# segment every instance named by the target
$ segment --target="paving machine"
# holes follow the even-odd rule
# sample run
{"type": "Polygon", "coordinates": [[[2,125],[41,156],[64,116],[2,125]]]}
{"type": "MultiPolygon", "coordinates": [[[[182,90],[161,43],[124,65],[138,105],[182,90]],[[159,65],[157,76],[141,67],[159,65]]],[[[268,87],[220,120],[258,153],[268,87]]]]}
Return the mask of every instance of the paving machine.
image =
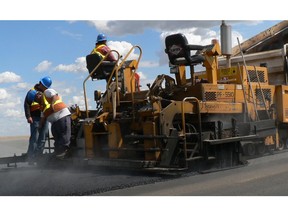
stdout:
{"type": "Polygon", "coordinates": [[[246,156],[262,155],[268,152],[285,149],[287,141],[288,105],[288,86],[284,84],[271,84],[268,75],[268,70],[265,64],[257,65],[246,65],[244,55],[241,62],[236,65],[219,66],[218,58],[222,55],[218,40],[213,40],[208,46],[193,45],[188,43],[186,36],[180,33],[165,37],[165,52],[169,61],[170,75],[164,74],[158,75],[152,84],[148,84],[146,90],[141,90],[137,71],[139,63],[142,57],[142,48],[134,45],[125,57],[121,61],[118,51],[112,50],[118,57],[116,62],[105,62],[96,53],[86,57],[89,74],[83,83],[85,110],[81,110],[77,105],[72,108],[72,129],[71,152],[69,160],[102,166],[168,171],[220,169],[238,166],[246,163],[246,156]],[[86,82],[102,80],[106,82],[106,90],[102,92],[98,90],[94,90],[95,109],[89,109],[86,88],[86,82]],[[127,60],[133,51],[139,51],[138,59],[127,60]],[[195,68],[201,65],[206,69],[202,73],[195,72],[195,68]]]}
{"type": "Polygon", "coordinates": [[[87,56],[87,67],[89,71],[89,75],[85,81],[89,78],[93,80],[106,80],[107,86],[106,91],[102,93],[96,90],[94,93],[97,106],[96,110],[88,110],[86,95],[85,96],[86,111],[79,111],[75,120],[78,126],[75,142],[76,146],[82,145],[83,155],[90,163],[94,163],[111,166],[130,167],[152,170],[203,170],[213,168],[219,169],[237,166],[246,162],[243,156],[263,155],[267,150],[280,150],[285,147],[287,136],[288,106],[287,102],[288,85],[270,85],[267,68],[259,66],[249,66],[245,64],[223,68],[218,68],[218,57],[221,53],[220,44],[215,40],[208,46],[191,45],[182,33],[167,36],[165,43],[165,51],[169,60],[170,72],[174,77],[164,74],[158,75],[153,83],[147,85],[149,90],[140,90],[137,78],[137,68],[143,52],[139,46],[134,46],[121,63],[112,64],[99,61],[98,57],[91,55],[87,56]],[[131,61],[125,61],[133,49],[139,49],[140,53],[138,59],[131,61]],[[203,65],[205,69],[200,80],[195,70],[196,65],[203,65]],[[190,55],[193,50],[195,55],[190,55]]]}

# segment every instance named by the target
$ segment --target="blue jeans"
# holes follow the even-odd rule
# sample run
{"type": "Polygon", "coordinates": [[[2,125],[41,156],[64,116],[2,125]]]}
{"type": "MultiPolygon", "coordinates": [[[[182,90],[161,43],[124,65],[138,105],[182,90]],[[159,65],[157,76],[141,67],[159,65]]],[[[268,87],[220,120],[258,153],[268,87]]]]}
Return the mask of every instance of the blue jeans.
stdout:
{"type": "Polygon", "coordinates": [[[32,158],[36,156],[37,155],[42,154],[45,146],[46,138],[48,134],[48,122],[46,121],[44,125],[40,128],[39,127],[41,118],[39,117],[32,117],[33,121],[34,122],[30,124],[30,134],[28,152],[27,150],[28,157],[32,158]]]}

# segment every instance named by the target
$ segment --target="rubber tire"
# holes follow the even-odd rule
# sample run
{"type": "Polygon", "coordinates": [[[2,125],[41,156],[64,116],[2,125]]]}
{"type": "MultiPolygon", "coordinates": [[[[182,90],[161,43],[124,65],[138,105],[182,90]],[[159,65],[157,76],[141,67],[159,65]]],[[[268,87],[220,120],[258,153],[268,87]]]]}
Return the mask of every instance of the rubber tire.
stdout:
{"type": "Polygon", "coordinates": [[[260,143],[262,144],[257,144],[256,148],[257,152],[258,155],[262,155],[265,154],[266,151],[266,147],[264,143],[260,143]]]}
{"type": "Polygon", "coordinates": [[[250,156],[254,156],[256,153],[256,147],[254,143],[250,143],[246,144],[244,148],[245,149],[244,153],[245,151],[245,155],[250,156]]]}

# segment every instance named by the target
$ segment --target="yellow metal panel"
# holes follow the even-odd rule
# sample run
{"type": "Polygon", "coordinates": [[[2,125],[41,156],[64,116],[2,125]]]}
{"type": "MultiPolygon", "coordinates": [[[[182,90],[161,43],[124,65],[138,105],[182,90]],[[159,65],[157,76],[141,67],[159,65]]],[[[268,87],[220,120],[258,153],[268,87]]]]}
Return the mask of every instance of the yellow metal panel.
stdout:
{"type": "Polygon", "coordinates": [[[243,104],[241,103],[231,103],[219,102],[215,102],[209,101],[211,102],[200,102],[200,112],[203,113],[242,113],[243,111],[243,104]]]}
{"type": "Polygon", "coordinates": [[[282,86],[276,86],[276,104],[277,110],[278,120],[282,122],[288,123],[288,86],[280,85],[282,86]]]}
{"type": "Polygon", "coordinates": [[[94,155],[93,146],[93,138],[92,129],[93,125],[92,122],[85,122],[84,127],[85,146],[86,157],[91,158],[92,158],[96,155],[94,155]]]}
{"type": "MultiPolygon", "coordinates": [[[[143,123],[143,134],[145,135],[149,135],[153,136],[156,135],[156,127],[155,122],[148,121],[143,123]]],[[[151,139],[145,139],[144,142],[144,148],[147,150],[152,149],[158,147],[159,147],[159,141],[151,139]]],[[[145,154],[145,160],[150,160],[155,161],[153,160],[158,160],[158,159],[160,155],[160,151],[150,151],[152,152],[146,151],[145,154]]]]}
{"type": "Polygon", "coordinates": [[[252,85],[253,91],[254,92],[257,106],[257,109],[265,109],[264,105],[263,107],[263,97],[264,95],[264,99],[266,104],[266,106],[268,110],[270,106],[272,101],[274,101],[275,91],[275,86],[271,85],[265,84],[262,83],[260,87],[258,84],[256,84],[252,85]],[[267,100],[270,96],[271,101],[270,103],[268,100],[267,100]],[[262,92],[263,94],[263,95],[262,97],[262,92]]]}
{"type": "MultiPolygon", "coordinates": [[[[108,130],[109,134],[108,139],[108,144],[109,148],[116,149],[122,148],[121,147],[123,142],[121,132],[120,127],[118,123],[112,123],[108,125],[108,130]]],[[[110,151],[109,154],[109,158],[118,158],[119,156],[119,152],[117,151],[110,151]]]]}
{"type": "Polygon", "coordinates": [[[186,76],[186,71],[185,66],[178,66],[178,73],[175,74],[175,76],[177,84],[181,86],[186,84],[187,83],[186,76]]]}
{"type": "MultiPolygon", "coordinates": [[[[169,136],[170,134],[170,129],[174,127],[172,124],[174,116],[178,113],[178,114],[181,113],[182,109],[182,102],[180,101],[174,101],[174,102],[165,107],[161,112],[160,117],[161,118],[160,122],[161,122],[160,128],[162,129],[162,134],[165,135],[169,136]]],[[[186,101],[184,109],[188,113],[192,113],[196,112],[196,106],[194,106],[194,104],[187,102],[186,101]]]]}
{"type": "Polygon", "coordinates": [[[235,66],[234,67],[218,69],[218,74],[217,72],[219,82],[228,81],[225,83],[231,83],[242,84],[242,80],[244,85],[247,85],[249,80],[247,75],[246,68],[249,73],[251,83],[254,82],[258,83],[258,80],[255,71],[255,67],[257,72],[260,82],[268,84],[268,73],[267,68],[258,66],[256,67],[252,66],[248,66],[244,67],[243,65],[239,67],[235,66]],[[241,80],[241,76],[242,74],[242,78],[241,80]]]}
{"type": "Polygon", "coordinates": [[[268,72],[266,67],[258,67],[250,66],[244,67],[240,69],[243,71],[243,76],[245,80],[247,76],[247,81],[249,81],[248,78],[247,73],[249,73],[250,77],[250,81],[253,82],[258,83],[258,81],[257,77],[255,73],[255,67],[258,75],[258,77],[260,82],[263,83],[268,84],[268,72]],[[246,68],[247,70],[247,71],[245,70],[246,68]]]}
{"type": "Polygon", "coordinates": [[[215,85],[211,84],[202,84],[202,92],[205,101],[225,102],[231,102],[233,103],[237,101],[236,99],[236,95],[240,96],[242,92],[242,96],[243,94],[242,88],[239,88],[239,86],[234,84],[219,84],[215,85]]]}
{"type": "Polygon", "coordinates": [[[229,67],[231,68],[227,68],[219,69],[218,72],[218,82],[219,80],[221,81],[226,80],[230,80],[230,83],[236,83],[241,84],[241,79],[240,74],[238,68],[239,67],[229,67]]]}
{"type": "Polygon", "coordinates": [[[131,80],[132,78],[132,74],[133,74],[135,69],[137,65],[137,61],[136,60],[132,60],[128,66],[127,64],[124,70],[122,83],[124,87],[125,91],[125,93],[128,93],[135,92],[135,76],[134,74],[133,81],[131,80]]]}

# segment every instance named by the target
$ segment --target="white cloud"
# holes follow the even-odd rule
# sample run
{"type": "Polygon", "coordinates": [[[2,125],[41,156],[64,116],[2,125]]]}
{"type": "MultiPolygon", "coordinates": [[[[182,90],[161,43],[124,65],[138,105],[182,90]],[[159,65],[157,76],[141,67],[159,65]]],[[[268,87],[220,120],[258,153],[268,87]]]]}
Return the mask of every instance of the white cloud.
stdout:
{"type": "Polygon", "coordinates": [[[39,72],[41,72],[49,70],[52,64],[52,62],[47,61],[49,60],[45,60],[41,62],[34,68],[34,69],[39,72]]]}
{"type": "Polygon", "coordinates": [[[239,38],[239,42],[241,43],[247,39],[244,39],[242,35],[238,32],[236,31],[232,31],[232,47],[237,46],[238,46],[237,38],[239,38]]]}
{"type": "MultiPolygon", "coordinates": [[[[7,91],[5,89],[2,89],[0,88],[0,100],[6,99],[8,97],[8,94],[7,91]]],[[[0,102],[2,102],[0,101],[0,102]]],[[[1,103],[0,104],[1,105],[1,103]]]]}
{"type": "Polygon", "coordinates": [[[84,57],[80,57],[76,59],[74,64],[70,64],[66,65],[65,64],[61,64],[57,66],[52,70],[56,71],[60,71],[69,72],[78,73],[87,72],[86,63],[86,58],[84,57]]]}
{"type": "MultiPolygon", "coordinates": [[[[5,105],[6,109],[15,108],[15,107],[20,105],[21,104],[21,100],[20,98],[15,96],[16,95],[8,95],[7,100],[5,103],[5,105]]],[[[21,108],[22,110],[22,105],[21,108]]]]}
{"type": "Polygon", "coordinates": [[[30,88],[30,85],[28,83],[22,82],[21,83],[17,83],[15,87],[15,88],[20,89],[25,89],[26,90],[30,88]]]}
{"type": "MultiPolygon", "coordinates": [[[[114,21],[116,20],[112,21],[90,21],[90,23],[96,27],[96,29],[109,35],[123,35],[132,34],[143,33],[145,29],[153,29],[159,31],[169,31],[173,29],[187,28],[196,27],[201,24],[197,21],[158,21],[140,20],[141,21],[136,20],[114,21]]],[[[206,23],[206,26],[210,26],[216,25],[215,22],[219,23],[221,21],[212,21],[206,23]]],[[[200,25],[202,26],[205,24],[200,25]]]]}
{"type": "Polygon", "coordinates": [[[11,117],[15,118],[20,117],[18,118],[23,118],[24,114],[21,110],[17,109],[19,110],[13,109],[10,109],[6,110],[6,111],[4,115],[7,117],[11,117]]]}
{"type": "Polygon", "coordinates": [[[145,73],[142,72],[138,72],[136,73],[140,76],[140,80],[144,80],[148,78],[143,74],[145,73]]]}
{"type": "Polygon", "coordinates": [[[64,88],[66,89],[62,89],[62,95],[67,95],[71,93],[73,91],[69,88],[64,88]]]}
{"type": "MultiPolygon", "coordinates": [[[[111,20],[109,21],[87,21],[92,25],[100,32],[104,32],[109,35],[118,36],[132,34],[139,34],[143,33],[147,29],[152,29],[161,32],[167,32],[175,30],[190,29],[194,28],[199,29],[208,29],[214,27],[220,26],[223,20],[205,20],[207,21],[199,20],[165,20],[161,21],[155,20],[111,20]]],[[[259,23],[259,21],[252,20],[252,21],[246,20],[248,21],[227,20],[226,23],[233,24],[241,23],[251,24],[259,23]]]]}
{"type": "Polygon", "coordinates": [[[139,66],[140,67],[144,67],[148,68],[153,67],[158,67],[159,65],[159,63],[154,61],[140,61],[139,66]]]}
{"type": "Polygon", "coordinates": [[[24,115],[23,110],[23,106],[21,106],[21,101],[20,97],[17,96],[13,90],[11,93],[7,93],[10,91],[7,89],[0,89],[0,113],[2,113],[3,120],[4,119],[8,117],[11,118],[23,118],[24,115]]]}
{"type": "Polygon", "coordinates": [[[73,96],[72,99],[72,103],[74,104],[83,105],[84,103],[84,96],[73,96]]]}
{"type": "MultiPolygon", "coordinates": [[[[80,95],[82,96],[77,95],[79,96],[74,96],[73,95],[72,100],[69,101],[69,104],[77,104],[79,106],[80,110],[85,110],[85,103],[84,96],[80,95]]],[[[89,105],[90,99],[88,98],[87,100],[88,104],[88,108],[91,109],[91,106],[89,105]]]]}
{"type": "Polygon", "coordinates": [[[13,72],[5,71],[7,72],[0,73],[0,83],[6,83],[15,82],[19,82],[21,79],[21,77],[13,72]]]}
{"type": "Polygon", "coordinates": [[[102,21],[88,21],[89,24],[96,27],[98,29],[103,32],[107,32],[109,31],[109,27],[108,25],[110,21],[100,20],[102,21]]]}
{"type": "MultiPolygon", "coordinates": [[[[125,41],[108,41],[107,45],[108,45],[111,50],[115,50],[124,58],[131,49],[134,46],[130,43],[125,41]]],[[[134,59],[138,58],[139,54],[135,53],[136,52],[139,50],[135,49],[130,53],[130,54],[127,59],[128,60],[134,59]]],[[[117,54],[114,52],[115,57],[117,58],[117,54]]]]}
{"type": "Polygon", "coordinates": [[[64,30],[63,31],[62,29],[61,34],[66,35],[73,38],[77,40],[79,40],[83,37],[82,36],[81,34],[74,33],[64,30]]]}

